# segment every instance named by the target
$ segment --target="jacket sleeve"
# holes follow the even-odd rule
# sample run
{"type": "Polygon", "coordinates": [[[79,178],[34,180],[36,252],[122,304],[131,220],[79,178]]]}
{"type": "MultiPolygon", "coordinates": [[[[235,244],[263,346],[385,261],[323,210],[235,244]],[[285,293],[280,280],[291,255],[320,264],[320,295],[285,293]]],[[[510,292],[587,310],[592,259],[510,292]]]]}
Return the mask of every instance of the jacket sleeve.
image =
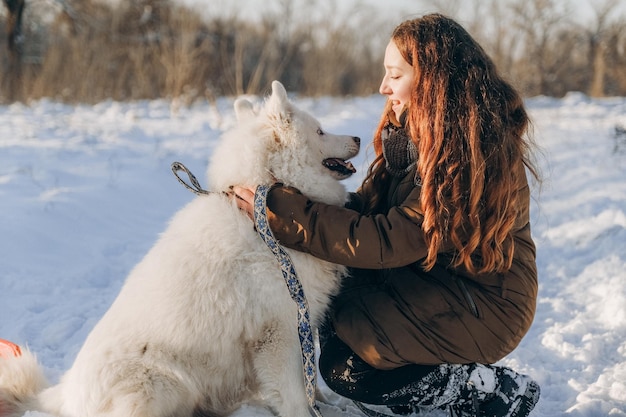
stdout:
{"type": "Polygon", "coordinates": [[[419,189],[412,191],[401,205],[391,208],[386,215],[363,215],[351,209],[312,201],[294,188],[276,185],[269,192],[267,198],[268,220],[273,233],[279,242],[286,247],[311,254],[316,257],[331,262],[357,268],[378,269],[398,267],[413,263],[425,257],[426,251],[421,225],[423,218],[419,210],[419,189]]]}

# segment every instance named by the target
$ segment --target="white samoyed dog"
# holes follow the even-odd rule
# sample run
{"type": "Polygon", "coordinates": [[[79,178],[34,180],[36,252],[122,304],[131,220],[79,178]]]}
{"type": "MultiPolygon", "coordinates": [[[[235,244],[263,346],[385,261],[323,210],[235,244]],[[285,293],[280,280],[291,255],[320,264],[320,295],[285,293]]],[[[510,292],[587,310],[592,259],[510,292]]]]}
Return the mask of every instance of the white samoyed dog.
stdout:
{"type": "MultiPolygon", "coordinates": [[[[281,417],[304,417],[310,415],[303,379],[301,352],[297,329],[297,307],[290,297],[277,260],[254,229],[251,221],[225,194],[233,184],[271,184],[277,181],[297,188],[314,200],[337,205],[345,204],[347,194],[340,181],[355,171],[347,160],[359,152],[359,137],[326,133],[314,118],[291,103],[282,84],[274,80],[271,95],[258,110],[247,99],[239,98],[234,105],[239,126],[224,134],[212,157],[208,172],[210,194],[197,197],[174,216],[168,227],[142,261],[132,270],[115,301],[90,333],[71,367],[55,386],[48,386],[33,353],[23,347],[21,356],[0,358],[0,417],[21,416],[29,409],[63,417],[146,417],[221,416],[230,414],[244,403],[265,405],[281,417]]],[[[318,324],[345,271],[344,267],[319,260],[309,255],[288,250],[308,301],[311,323],[318,324]]]]}

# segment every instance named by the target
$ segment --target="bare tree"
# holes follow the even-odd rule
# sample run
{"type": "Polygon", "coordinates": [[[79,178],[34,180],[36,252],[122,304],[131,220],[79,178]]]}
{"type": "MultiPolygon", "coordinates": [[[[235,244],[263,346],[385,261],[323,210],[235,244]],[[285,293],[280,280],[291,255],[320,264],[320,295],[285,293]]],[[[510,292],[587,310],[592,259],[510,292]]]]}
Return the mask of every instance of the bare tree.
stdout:
{"type": "Polygon", "coordinates": [[[471,8],[459,19],[465,22],[466,28],[479,42],[488,53],[498,68],[500,72],[509,77],[513,76],[514,72],[515,60],[519,58],[520,53],[523,48],[523,39],[518,35],[518,31],[511,28],[511,12],[509,3],[498,0],[473,0],[465,5],[471,4],[471,8]]]}
{"type": "Polygon", "coordinates": [[[461,6],[463,2],[460,0],[432,0],[428,2],[429,3],[436,8],[435,9],[446,15],[451,16],[456,16],[458,17],[461,6]]]}
{"type": "Polygon", "coordinates": [[[623,16],[620,20],[614,21],[606,30],[606,51],[605,55],[608,80],[606,84],[606,93],[612,95],[626,95],[626,30],[624,30],[626,23],[623,16]]]}
{"type": "Polygon", "coordinates": [[[8,17],[6,25],[8,58],[8,66],[5,77],[3,80],[3,89],[6,93],[7,97],[12,100],[18,95],[18,91],[21,87],[21,77],[22,73],[21,58],[23,37],[22,36],[22,18],[25,6],[25,0],[3,0],[8,12],[8,17]]]}
{"type": "Polygon", "coordinates": [[[605,95],[605,84],[607,72],[607,53],[609,38],[609,30],[611,26],[611,16],[621,0],[606,0],[598,4],[596,1],[593,6],[595,14],[595,22],[593,27],[585,30],[589,49],[589,62],[591,66],[591,72],[592,76],[588,89],[588,93],[592,96],[600,97],[605,95]]]}
{"type": "MultiPolygon", "coordinates": [[[[309,96],[330,95],[362,95],[375,93],[380,81],[384,48],[397,21],[379,14],[362,0],[349,7],[341,0],[270,0],[253,20],[243,18],[234,12],[229,16],[215,6],[213,17],[202,15],[171,0],[135,0],[114,5],[98,0],[31,0],[24,13],[24,0],[2,0],[0,32],[13,33],[11,43],[21,59],[9,59],[9,47],[0,48],[0,79],[2,99],[11,101],[47,97],[67,101],[93,102],[105,99],[121,100],[166,97],[185,105],[198,98],[214,98],[223,95],[263,93],[273,79],[280,79],[289,89],[309,96]],[[53,21],[41,19],[40,15],[50,16],[44,7],[54,7],[57,18],[53,21]],[[22,50],[19,41],[26,38],[22,50]]],[[[619,0],[600,0],[594,2],[595,20],[585,25],[568,20],[570,11],[561,0],[432,0],[428,5],[454,17],[472,33],[490,55],[502,73],[527,96],[541,94],[559,96],[573,90],[584,91],[592,95],[626,95],[626,34],[623,17],[616,14],[619,0]]]]}
{"type": "Polygon", "coordinates": [[[569,50],[565,49],[554,48],[553,44],[559,37],[559,33],[569,14],[568,8],[560,9],[558,0],[516,0],[511,6],[513,17],[512,27],[523,36],[524,53],[523,65],[518,65],[518,70],[525,72],[532,77],[526,86],[526,93],[531,95],[542,94],[548,94],[551,90],[551,84],[557,80],[556,70],[561,67],[568,58],[569,50]]]}
{"type": "Polygon", "coordinates": [[[10,52],[14,54],[19,54],[21,48],[22,36],[21,38],[22,28],[22,18],[25,6],[25,0],[4,0],[4,3],[9,13],[7,24],[7,45],[10,52]]]}

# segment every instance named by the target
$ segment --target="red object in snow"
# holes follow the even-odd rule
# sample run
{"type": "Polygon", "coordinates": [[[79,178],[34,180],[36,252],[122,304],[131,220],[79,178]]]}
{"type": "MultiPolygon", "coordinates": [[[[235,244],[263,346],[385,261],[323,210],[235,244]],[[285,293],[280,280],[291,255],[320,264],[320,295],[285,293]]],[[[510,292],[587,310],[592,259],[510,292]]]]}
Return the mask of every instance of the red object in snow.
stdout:
{"type": "Polygon", "coordinates": [[[19,346],[9,341],[2,339],[0,339],[0,357],[7,357],[12,356],[16,357],[21,356],[21,350],[19,346]]]}

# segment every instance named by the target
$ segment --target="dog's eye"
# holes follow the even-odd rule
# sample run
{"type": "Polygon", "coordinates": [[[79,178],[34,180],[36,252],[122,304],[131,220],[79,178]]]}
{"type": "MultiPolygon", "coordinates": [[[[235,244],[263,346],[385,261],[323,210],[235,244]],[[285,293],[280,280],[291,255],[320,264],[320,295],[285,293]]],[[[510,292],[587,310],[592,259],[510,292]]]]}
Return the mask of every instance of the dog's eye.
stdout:
{"type": "Polygon", "coordinates": [[[321,130],[323,129],[319,128],[317,130],[317,134],[320,135],[320,136],[326,134],[321,130]]]}

